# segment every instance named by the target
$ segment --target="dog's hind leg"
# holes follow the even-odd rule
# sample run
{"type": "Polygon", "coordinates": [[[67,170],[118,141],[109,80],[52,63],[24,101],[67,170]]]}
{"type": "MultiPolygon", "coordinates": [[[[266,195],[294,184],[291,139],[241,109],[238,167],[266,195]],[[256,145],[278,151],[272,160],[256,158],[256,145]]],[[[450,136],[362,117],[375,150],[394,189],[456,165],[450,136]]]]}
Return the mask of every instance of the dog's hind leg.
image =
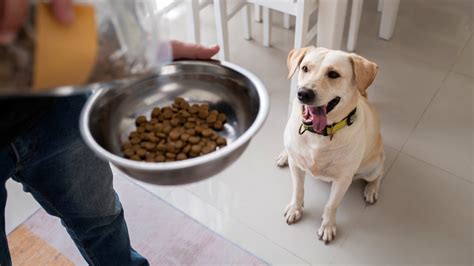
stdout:
{"type": "Polygon", "coordinates": [[[379,193],[379,189],[380,185],[383,175],[384,171],[383,168],[384,158],[384,154],[382,154],[382,158],[378,166],[372,171],[367,175],[363,177],[362,178],[367,181],[367,183],[364,190],[364,199],[367,203],[372,204],[373,204],[377,201],[379,193]]]}
{"type": "Polygon", "coordinates": [[[373,204],[378,200],[379,190],[381,179],[380,177],[375,180],[366,184],[364,191],[364,199],[367,203],[372,204],[373,204]]]}
{"type": "Polygon", "coordinates": [[[280,154],[277,159],[277,166],[281,167],[285,167],[288,166],[288,153],[286,149],[285,148],[280,154]]]}

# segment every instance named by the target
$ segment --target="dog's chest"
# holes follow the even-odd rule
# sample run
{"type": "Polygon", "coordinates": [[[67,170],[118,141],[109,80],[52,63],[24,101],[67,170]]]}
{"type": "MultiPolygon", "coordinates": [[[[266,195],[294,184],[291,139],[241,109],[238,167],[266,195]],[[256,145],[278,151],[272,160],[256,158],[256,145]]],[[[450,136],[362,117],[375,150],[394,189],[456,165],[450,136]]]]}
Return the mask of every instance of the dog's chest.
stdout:
{"type": "Polygon", "coordinates": [[[341,157],[333,152],[327,151],[325,149],[324,141],[320,142],[316,141],[307,141],[307,136],[295,136],[290,142],[291,143],[287,148],[292,159],[294,163],[314,176],[320,176],[331,175],[335,163],[334,158],[341,157]]]}
{"type": "Polygon", "coordinates": [[[324,177],[333,177],[338,176],[342,169],[353,163],[353,159],[357,157],[354,153],[355,148],[353,143],[344,143],[337,139],[330,140],[329,137],[315,134],[310,132],[306,132],[301,135],[298,133],[296,124],[289,123],[285,131],[285,146],[293,162],[300,168],[315,176],[324,180],[324,177]]]}

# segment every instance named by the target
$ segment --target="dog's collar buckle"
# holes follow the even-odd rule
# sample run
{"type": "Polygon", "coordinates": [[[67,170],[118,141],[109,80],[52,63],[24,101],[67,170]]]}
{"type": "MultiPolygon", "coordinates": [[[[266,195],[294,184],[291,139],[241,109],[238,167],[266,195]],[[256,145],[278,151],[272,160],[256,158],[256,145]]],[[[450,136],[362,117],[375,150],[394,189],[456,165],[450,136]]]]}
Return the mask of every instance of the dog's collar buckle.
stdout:
{"type": "Polygon", "coordinates": [[[304,134],[307,130],[308,129],[304,126],[304,122],[303,124],[302,122],[299,128],[298,132],[300,135],[304,134]]]}
{"type": "Polygon", "coordinates": [[[351,112],[347,118],[347,126],[349,126],[353,124],[356,118],[356,114],[354,110],[353,112],[351,112]]]}
{"type": "Polygon", "coordinates": [[[328,128],[328,132],[329,130],[328,134],[330,138],[330,141],[332,141],[335,131],[334,133],[334,127],[332,126],[328,128]]]}

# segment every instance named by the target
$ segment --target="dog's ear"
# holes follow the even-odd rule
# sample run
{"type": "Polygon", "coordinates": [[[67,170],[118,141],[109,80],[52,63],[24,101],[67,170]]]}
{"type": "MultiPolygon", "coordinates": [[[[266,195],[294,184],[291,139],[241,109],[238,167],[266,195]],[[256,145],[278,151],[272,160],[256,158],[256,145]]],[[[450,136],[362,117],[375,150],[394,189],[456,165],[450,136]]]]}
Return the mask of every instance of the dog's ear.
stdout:
{"type": "Polygon", "coordinates": [[[354,54],[350,54],[350,58],[353,68],[354,77],[357,89],[360,91],[361,95],[366,96],[366,92],[367,88],[371,85],[375,78],[379,68],[377,64],[366,59],[358,55],[354,54]]]}
{"type": "Polygon", "coordinates": [[[288,55],[287,61],[288,73],[289,71],[287,79],[288,78],[289,79],[293,76],[296,71],[296,70],[303,59],[306,53],[311,47],[303,47],[305,48],[293,49],[291,50],[288,55]]]}

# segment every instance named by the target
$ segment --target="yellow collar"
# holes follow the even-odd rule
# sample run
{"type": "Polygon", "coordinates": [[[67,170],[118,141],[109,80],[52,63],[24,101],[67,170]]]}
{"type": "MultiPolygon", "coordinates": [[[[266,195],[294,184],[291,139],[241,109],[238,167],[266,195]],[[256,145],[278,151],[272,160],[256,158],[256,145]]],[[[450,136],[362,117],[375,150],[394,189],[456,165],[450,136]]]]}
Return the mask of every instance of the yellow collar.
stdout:
{"type": "Polygon", "coordinates": [[[330,136],[331,141],[334,135],[334,134],[343,128],[347,126],[349,126],[353,124],[356,118],[356,112],[357,108],[354,108],[345,118],[338,122],[331,125],[327,125],[323,130],[321,133],[315,131],[311,123],[306,123],[303,121],[300,126],[299,129],[299,134],[301,135],[307,131],[321,135],[326,136],[330,136]]]}

